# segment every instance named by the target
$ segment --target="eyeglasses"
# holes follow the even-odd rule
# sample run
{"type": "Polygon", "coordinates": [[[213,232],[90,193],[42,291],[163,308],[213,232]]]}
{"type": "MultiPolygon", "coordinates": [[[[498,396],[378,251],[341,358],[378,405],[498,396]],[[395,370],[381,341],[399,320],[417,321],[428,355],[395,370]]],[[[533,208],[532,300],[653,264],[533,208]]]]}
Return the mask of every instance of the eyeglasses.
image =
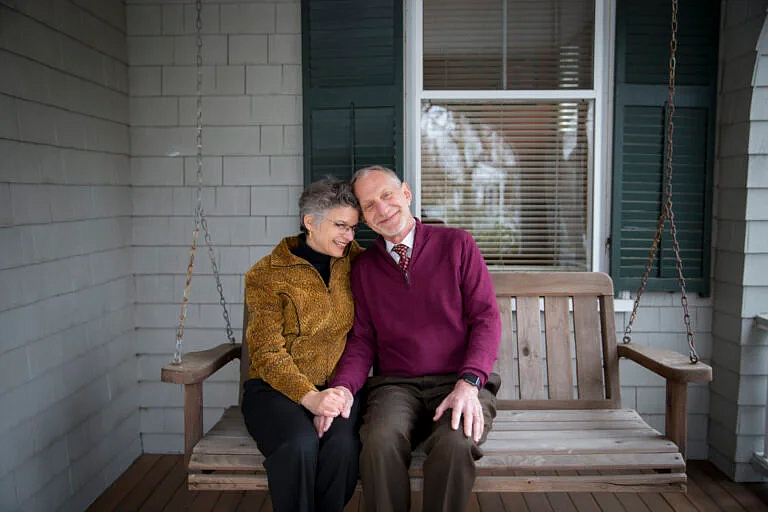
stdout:
{"type": "Polygon", "coordinates": [[[357,225],[349,225],[343,222],[336,222],[332,221],[333,226],[338,230],[346,233],[348,232],[353,234],[357,231],[358,227],[357,225]]]}

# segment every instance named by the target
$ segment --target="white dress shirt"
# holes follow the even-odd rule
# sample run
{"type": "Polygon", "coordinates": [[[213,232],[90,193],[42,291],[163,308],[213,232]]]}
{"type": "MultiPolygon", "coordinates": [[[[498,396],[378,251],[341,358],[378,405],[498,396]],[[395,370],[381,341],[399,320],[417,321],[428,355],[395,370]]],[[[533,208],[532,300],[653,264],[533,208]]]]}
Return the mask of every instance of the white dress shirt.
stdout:
{"type": "MultiPolygon", "coordinates": [[[[406,236],[401,243],[402,244],[407,246],[407,257],[411,258],[412,254],[415,235],[416,221],[412,228],[406,236]]],[[[395,263],[399,263],[400,257],[397,253],[392,250],[395,245],[397,245],[385,239],[385,243],[386,249],[390,256],[394,259],[395,263]]]]}

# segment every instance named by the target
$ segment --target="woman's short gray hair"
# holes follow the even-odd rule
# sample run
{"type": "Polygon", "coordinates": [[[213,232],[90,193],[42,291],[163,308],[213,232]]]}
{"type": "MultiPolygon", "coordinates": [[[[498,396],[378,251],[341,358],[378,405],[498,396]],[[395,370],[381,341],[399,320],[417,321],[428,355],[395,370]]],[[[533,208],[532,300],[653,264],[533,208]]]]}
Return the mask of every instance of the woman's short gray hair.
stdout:
{"type": "Polygon", "coordinates": [[[359,211],[359,205],[357,200],[348,181],[329,176],[312,183],[305,188],[299,200],[300,227],[302,232],[307,233],[308,230],[304,223],[304,218],[307,214],[320,219],[324,218],[328,210],[338,207],[347,206],[359,211]]]}

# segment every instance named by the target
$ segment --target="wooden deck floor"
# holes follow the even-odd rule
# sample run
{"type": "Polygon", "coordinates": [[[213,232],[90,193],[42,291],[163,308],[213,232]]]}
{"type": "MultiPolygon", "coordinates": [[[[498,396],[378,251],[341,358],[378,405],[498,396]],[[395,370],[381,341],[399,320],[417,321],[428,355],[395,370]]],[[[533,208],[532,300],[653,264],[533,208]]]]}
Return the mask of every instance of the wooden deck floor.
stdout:
{"type": "MultiPolygon", "coordinates": [[[[689,461],[688,495],[651,493],[639,494],[579,493],[513,494],[487,493],[473,496],[467,510],[477,512],[674,512],[753,512],[768,511],[768,505],[763,501],[768,495],[768,484],[735,484],[711,464],[703,461],[689,461]]],[[[264,512],[272,510],[268,492],[189,492],[186,487],[182,456],[146,454],[138,458],[126,472],[89,507],[89,511],[147,511],[233,512],[237,511],[264,512]]],[[[344,512],[363,511],[361,494],[357,492],[344,512]]],[[[414,493],[413,510],[421,511],[419,495],[414,493]]]]}

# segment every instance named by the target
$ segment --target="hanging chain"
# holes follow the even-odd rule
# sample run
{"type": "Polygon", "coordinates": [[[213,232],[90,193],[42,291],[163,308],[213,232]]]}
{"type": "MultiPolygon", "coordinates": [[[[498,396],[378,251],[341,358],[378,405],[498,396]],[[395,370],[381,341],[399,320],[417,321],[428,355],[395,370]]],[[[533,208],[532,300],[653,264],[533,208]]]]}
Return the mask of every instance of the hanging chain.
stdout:
{"type": "Polygon", "coordinates": [[[674,128],[673,117],[675,110],[674,98],[675,94],[675,83],[678,19],[678,0],[672,0],[672,35],[670,43],[670,50],[668,98],[669,112],[667,120],[667,126],[668,132],[666,152],[666,201],[665,205],[666,215],[670,222],[670,233],[672,237],[672,244],[675,257],[675,266],[678,276],[678,281],[681,291],[681,303],[684,313],[683,319],[686,329],[689,348],[689,357],[692,364],[700,361],[695,345],[693,332],[689,313],[685,279],[683,273],[683,264],[681,258],[674,213],[672,205],[673,139],[674,128]]]}
{"type": "Polygon", "coordinates": [[[196,58],[196,153],[197,177],[196,206],[194,212],[195,229],[193,233],[193,239],[190,249],[190,256],[182,301],[182,306],[176,336],[176,346],[173,360],[173,364],[180,364],[183,345],[184,324],[186,319],[189,294],[199,233],[202,226],[206,244],[219,295],[219,302],[223,310],[223,317],[225,321],[227,337],[230,342],[235,344],[235,340],[223,291],[221,279],[205,214],[202,203],[203,169],[202,134],[202,0],[196,0],[196,45],[197,49],[196,58]]]}
{"type": "Polygon", "coordinates": [[[631,342],[632,325],[636,318],[641,297],[645,290],[653,261],[658,251],[665,222],[669,219],[673,250],[675,257],[675,266],[678,276],[678,281],[681,291],[681,303],[684,313],[683,318],[687,333],[687,339],[689,347],[689,357],[692,363],[699,362],[699,356],[695,348],[694,337],[688,307],[688,302],[676,228],[672,204],[673,145],[675,102],[674,104],[678,21],[678,0],[672,0],[672,11],[667,108],[665,114],[666,129],[667,133],[665,151],[665,166],[664,201],[653,241],[633,306],[629,321],[624,331],[623,342],[627,343],[631,342]]]}
{"type": "Polygon", "coordinates": [[[181,311],[176,332],[176,342],[173,360],[173,364],[181,364],[181,355],[183,347],[184,324],[186,319],[187,314],[189,294],[196,250],[196,246],[199,233],[199,223],[196,209],[195,216],[195,221],[196,227],[193,233],[193,240],[190,249],[190,255],[182,301],[181,311]]]}

